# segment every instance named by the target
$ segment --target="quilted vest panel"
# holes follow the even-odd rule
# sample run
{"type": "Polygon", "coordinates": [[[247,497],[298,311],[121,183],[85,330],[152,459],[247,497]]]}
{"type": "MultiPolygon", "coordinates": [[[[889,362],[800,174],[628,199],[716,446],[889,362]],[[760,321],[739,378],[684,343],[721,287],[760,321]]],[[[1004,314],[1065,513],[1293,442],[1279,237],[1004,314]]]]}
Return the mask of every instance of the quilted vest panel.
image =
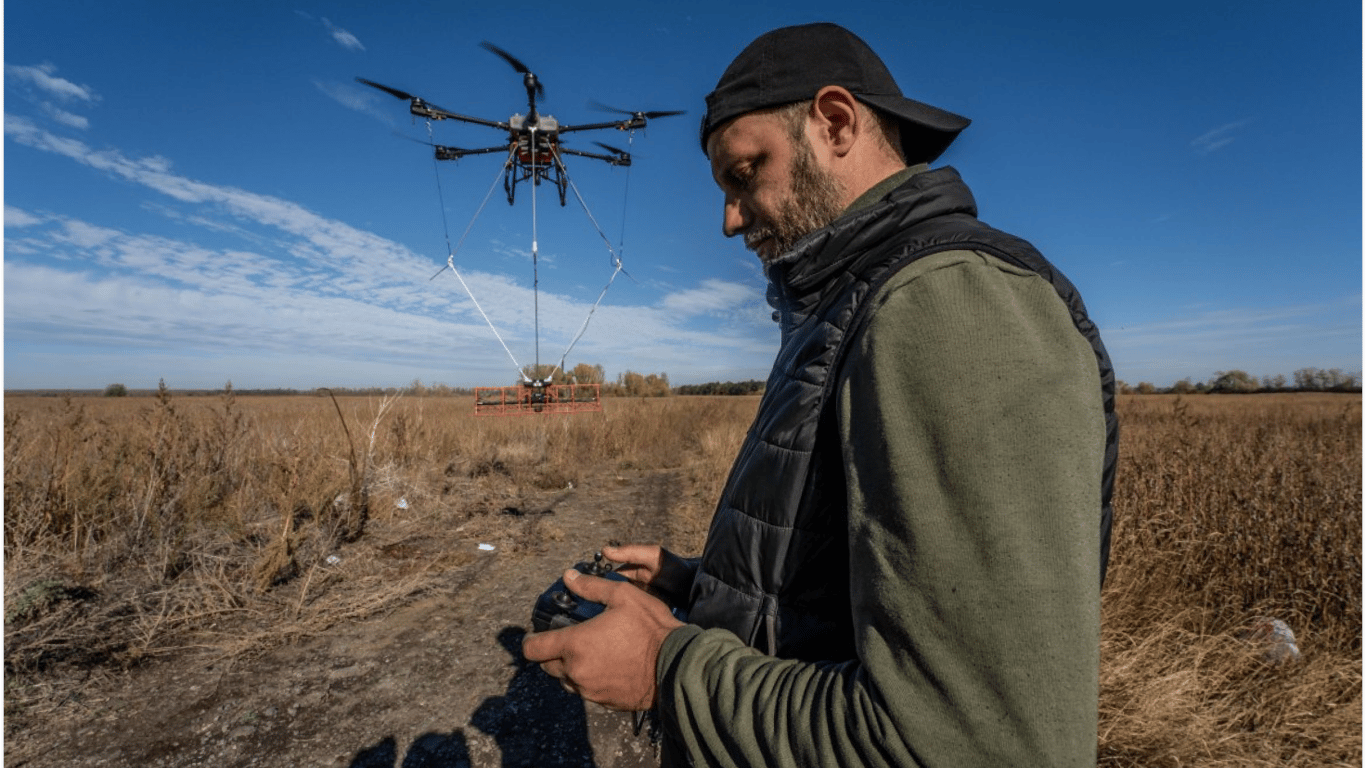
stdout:
{"type": "Polygon", "coordinates": [[[917,259],[947,250],[981,250],[1046,278],[1069,307],[1075,325],[1095,350],[1103,390],[1107,440],[1100,506],[1102,580],[1108,556],[1113,485],[1119,430],[1114,411],[1114,374],[1109,357],[1075,287],[1029,243],[979,223],[971,194],[951,167],[915,175],[872,208],[850,214],[801,241],[790,255],[769,268],[770,300],[777,308],[783,338],[755,419],[738,454],[715,512],[690,595],[689,621],[702,626],[728,628],[753,648],[785,658],[839,661],[855,657],[848,585],[846,488],[832,398],[847,340],[855,337],[871,298],[888,278],[917,259]]]}

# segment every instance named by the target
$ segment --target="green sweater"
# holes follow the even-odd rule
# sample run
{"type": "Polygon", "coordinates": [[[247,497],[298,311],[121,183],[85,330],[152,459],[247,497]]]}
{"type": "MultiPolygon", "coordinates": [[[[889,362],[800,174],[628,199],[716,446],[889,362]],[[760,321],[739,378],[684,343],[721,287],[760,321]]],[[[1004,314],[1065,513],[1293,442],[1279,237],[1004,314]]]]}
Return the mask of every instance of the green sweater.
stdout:
{"type": "Polygon", "coordinates": [[[838,413],[848,486],[850,583],[858,659],[837,663],[808,663],[762,655],[725,630],[685,626],[668,635],[657,666],[660,708],[668,729],[698,766],[900,765],[905,766],[1095,766],[1099,659],[1098,516],[1105,433],[1095,355],[1046,280],[982,253],[954,250],[918,260],[893,277],[872,300],[876,309],[837,381],[838,413]]]}

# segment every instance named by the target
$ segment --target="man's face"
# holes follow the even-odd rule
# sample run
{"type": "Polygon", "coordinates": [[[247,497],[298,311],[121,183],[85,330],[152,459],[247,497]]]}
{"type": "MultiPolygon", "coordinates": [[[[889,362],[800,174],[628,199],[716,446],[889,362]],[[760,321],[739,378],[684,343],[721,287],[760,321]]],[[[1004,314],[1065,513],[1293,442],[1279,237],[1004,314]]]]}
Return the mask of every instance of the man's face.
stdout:
{"type": "Polygon", "coordinates": [[[744,235],[746,245],[767,264],[789,250],[803,236],[826,225],[838,217],[845,207],[843,190],[829,171],[819,165],[806,137],[795,141],[783,118],[773,113],[750,113],[726,123],[709,138],[708,151],[714,179],[724,193],[723,231],[726,236],[744,235]]]}

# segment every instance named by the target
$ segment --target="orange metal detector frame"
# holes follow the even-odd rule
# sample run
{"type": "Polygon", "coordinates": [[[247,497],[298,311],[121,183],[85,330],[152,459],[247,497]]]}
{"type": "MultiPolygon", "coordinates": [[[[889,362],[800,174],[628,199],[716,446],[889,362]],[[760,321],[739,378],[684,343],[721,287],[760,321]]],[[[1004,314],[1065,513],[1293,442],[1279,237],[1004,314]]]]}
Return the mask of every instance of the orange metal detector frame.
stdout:
{"type": "Polygon", "coordinates": [[[475,415],[496,415],[500,416],[602,412],[600,384],[546,384],[542,380],[506,387],[475,387],[475,415]]]}

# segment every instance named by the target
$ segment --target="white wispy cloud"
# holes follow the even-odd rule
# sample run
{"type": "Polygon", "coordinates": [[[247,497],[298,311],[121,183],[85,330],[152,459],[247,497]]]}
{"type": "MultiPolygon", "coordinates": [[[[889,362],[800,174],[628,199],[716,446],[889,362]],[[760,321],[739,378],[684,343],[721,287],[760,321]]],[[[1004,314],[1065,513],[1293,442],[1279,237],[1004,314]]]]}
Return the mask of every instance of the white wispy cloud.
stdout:
{"type": "Polygon", "coordinates": [[[5,205],[4,210],[4,226],[17,228],[30,226],[38,224],[44,221],[42,217],[31,213],[10,205],[5,205]]]}
{"type": "Polygon", "coordinates": [[[334,40],[343,47],[350,50],[363,51],[366,49],[355,35],[344,29],[337,26],[325,17],[320,20],[334,40]]]}
{"type": "Polygon", "coordinates": [[[695,288],[682,290],[667,296],[660,306],[665,310],[683,316],[729,312],[754,301],[755,291],[753,286],[713,279],[704,279],[701,285],[695,288]]]}
{"type": "Polygon", "coordinates": [[[6,81],[34,86],[45,95],[66,102],[77,102],[92,103],[98,101],[99,97],[93,88],[75,83],[55,75],[57,67],[49,62],[25,66],[5,64],[6,81]]]}
{"type": "Polygon", "coordinates": [[[320,24],[334,41],[348,50],[364,51],[365,47],[354,34],[336,25],[325,17],[316,18],[307,12],[300,10],[294,12],[300,17],[312,23],[320,24]]]}
{"type": "Polygon", "coordinates": [[[1206,155],[1226,147],[1235,141],[1239,133],[1252,121],[1244,119],[1219,126],[1192,140],[1191,145],[1198,154],[1206,155]]]}
{"type": "Polygon", "coordinates": [[[88,129],[90,124],[88,118],[57,107],[49,103],[44,103],[42,106],[43,110],[54,120],[59,123],[66,126],[83,130],[88,129]]]}
{"type": "Polygon", "coordinates": [[[63,126],[84,130],[90,128],[89,118],[71,111],[70,107],[93,104],[99,100],[98,94],[89,86],[80,85],[55,74],[57,68],[51,62],[31,66],[5,65],[5,80],[7,86],[12,86],[27,101],[35,104],[50,119],[63,126]]]}
{"type": "Polygon", "coordinates": [[[387,96],[381,97],[377,91],[359,85],[354,82],[330,82],[315,79],[312,84],[326,96],[347,109],[361,113],[373,118],[392,129],[397,128],[400,124],[396,117],[392,98],[387,96]]]}

